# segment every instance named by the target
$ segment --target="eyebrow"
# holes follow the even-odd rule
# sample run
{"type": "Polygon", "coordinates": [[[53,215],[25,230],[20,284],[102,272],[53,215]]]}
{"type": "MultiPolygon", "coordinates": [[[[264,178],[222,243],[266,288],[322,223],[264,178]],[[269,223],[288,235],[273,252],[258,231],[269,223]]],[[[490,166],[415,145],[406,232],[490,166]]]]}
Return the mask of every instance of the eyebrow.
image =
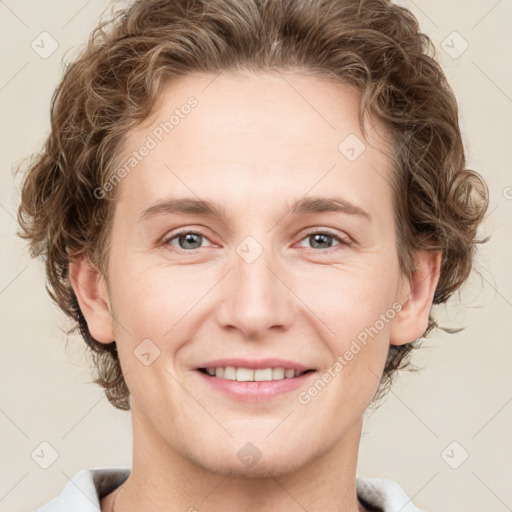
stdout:
{"type": "MultiPolygon", "coordinates": [[[[159,201],[142,211],[139,217],[139,222],[161,214],[182,214],[199,215],[208,217],[225,218],[225,210],[218,205],[209,201],[189,197],[177,198],[172,197],[167,199],[159,201]]],[[[370,214],[360,207],[340,197],[306,197],[298,200],[288,207],[289,212],[294,215],[322,213],[329,212],[335,213],[339,212],[347,214],[360,216],[371,222],[372,220],[370,214]]]]}
{"type": "Polygon", "coordinates": [[[295,202],[289,211],[294,214],[306,214],[313,213],[334,212],[332,213],[340,212],[352,215],[360,216],[371,222],[371,216],[367,211],[343,198],[337,197],[306,197],[295,202]]]}

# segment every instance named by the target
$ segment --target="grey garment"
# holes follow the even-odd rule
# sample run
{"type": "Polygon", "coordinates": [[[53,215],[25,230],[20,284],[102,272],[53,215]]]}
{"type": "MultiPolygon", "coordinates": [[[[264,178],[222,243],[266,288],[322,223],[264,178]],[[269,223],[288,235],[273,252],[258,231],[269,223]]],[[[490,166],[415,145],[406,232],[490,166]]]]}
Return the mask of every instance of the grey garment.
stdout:
{"type": "MultiPolygon", "coordinates": [[[[101,512],[100,500],[122,484],[128,477],[130,473],[130,468],[117,468],[103,468],[85,469],[76,473],[63,489],[60,495],[36,510],[36,512],[101,512]]],[[[411,501],[401,486],[393,480],[382,478],[372,478],[356,477],[356,491],[358,497],[366,507],[372,507],[379,512],[421,512],[411,501]]]]}

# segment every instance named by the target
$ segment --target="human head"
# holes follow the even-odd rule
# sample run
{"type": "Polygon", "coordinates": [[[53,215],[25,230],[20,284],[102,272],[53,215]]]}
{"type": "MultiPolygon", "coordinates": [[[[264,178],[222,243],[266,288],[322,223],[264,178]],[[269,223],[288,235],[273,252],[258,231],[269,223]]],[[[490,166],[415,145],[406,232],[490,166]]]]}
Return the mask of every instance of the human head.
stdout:
{"type": "MultiPolygon", "coordinates": [[[[98,200],[98,190],[102,191],[118,169],[120,151],[127,134],[146,120],[165,85],[196,72],[217,74],[223,71],[297,70],[333,83],[348,85],[361,94],[360,119],[364,134],[366,119],[375,119],[385,128],[391,147],[397,251],[401,271],[407,276],[413,272],[415,252],[421,250],[442,251],[442,264],[433,304],[444,303],[466,280],[472,267],[477,228],[487,209],[486,183],[474,172],[465,168],[465,156],[459,129],[457,103],[440,67],[428,53],[432,48],[428,37],[419,32],[418,22],[408,11],[385,0],[346,1],[246,0],[214,0],[197,2],[158,0],[138,1],[95,30],[84,53],[68,67],[52,101],[51,130],[45,148],[32,165],[23,189],[19,215],[24,237],[30,240],[32,255],[45,257],[50,296],[78,325],[83,338],[92,349],[99,372],[98,383],[104,387],[111,403],[122,409],[128,409],[128,390],[120,367],[115,344],[99,343],[91,334],[69,281],[69,259],[86,253],[106,276],[115,198],[122,183],[107,197],[98,200]]],[[[380,388],[382,394],[399,368],[405,368],[414,343],[390,346],[380,388]]],[[[437,325],[431,313],[424,337],[437,325]]]]}

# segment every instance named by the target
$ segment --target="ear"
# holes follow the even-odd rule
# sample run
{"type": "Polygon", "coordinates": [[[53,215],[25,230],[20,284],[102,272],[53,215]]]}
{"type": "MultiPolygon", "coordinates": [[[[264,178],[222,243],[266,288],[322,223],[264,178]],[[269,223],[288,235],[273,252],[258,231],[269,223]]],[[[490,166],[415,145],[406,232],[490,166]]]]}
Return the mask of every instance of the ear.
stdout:
{"type": "Polygon", "coordinates": [[[69,275],[71,284],[78,301],[81,311],[86,320],[88,328],[93,338],[99,342],[107,344],[115,340],[111,311],[111,306],[106,285],[106,281],[100,271],[95,267],[87,256],[81,256],[80,259],[70,262],[69,267],[69,275]]]}
{"type": "Polygon", "coordinates": [[[391,327],[390,340],[390,345],[401,345],[412,342],[424,335],[428,325],[428,320],[437,284],[439,279],[442,255],[440,251],[417,251],[415,259],[415,270],[410,279],[404,278],[404,284],[402,288],[400,302],[402,308],[395,317],[391,327]]]}

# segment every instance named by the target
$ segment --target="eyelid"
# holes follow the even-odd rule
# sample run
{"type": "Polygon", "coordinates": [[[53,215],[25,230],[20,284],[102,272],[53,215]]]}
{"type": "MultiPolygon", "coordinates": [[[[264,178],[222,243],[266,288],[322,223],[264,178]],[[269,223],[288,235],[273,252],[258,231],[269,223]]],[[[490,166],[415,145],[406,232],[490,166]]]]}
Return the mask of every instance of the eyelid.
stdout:
{"type": "MultiPolygon", "coordinates": [[[[343,235],[328,228],[314,227],[316,228],[311,228],[307,230],[300,233],[300,242],[305,238],[314,234],[326,234],[338,240],[342,244],[347,245],[351,245],[354,241],[347,235],[343,235]]],[[[335,248],[331,248],[324,251],[328,251],[335,248]]]]}
{"type": "MultiPolygon", "coordinates": [[[[188,226],[180,229],[174,230],[167,234],[162,238],[161,245],[170,245],[170,241],[184,234],[188,234],[193,233],[191,234],[201,235],[205,239],[206,239],[212,243],[207,235],[200,229],[197,229],[188,226]]],[[[191,252],[198,249],[196,249],[186,251],[185,249],[181,249],[178,247],[175,249],[187,252],[191,252]]]]}

